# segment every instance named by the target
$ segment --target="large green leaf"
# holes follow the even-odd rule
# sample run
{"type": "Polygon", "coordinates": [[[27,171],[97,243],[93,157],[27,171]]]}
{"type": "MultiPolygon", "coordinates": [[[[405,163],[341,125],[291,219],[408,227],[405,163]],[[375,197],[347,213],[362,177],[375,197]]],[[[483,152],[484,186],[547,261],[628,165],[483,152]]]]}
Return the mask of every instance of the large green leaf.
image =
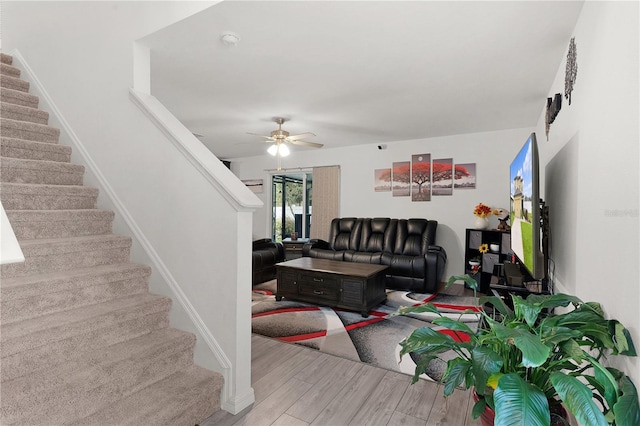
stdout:
{"type": "Polygon", "coordinates": [[[449,287],[454,283],[458,281],[464,281],[469,287],[475,291],[476,290],[478,285],[477,281],[467,274],[463,275],[457,276],[451,276],[448,280],[445,286],[445,289],[449,287]]]}
{"type": "Polygon", "coordinates": [[[512,295],[512,299],[514,306],[514,310],[516,318],[525,320],[529,327],[533,327],[537,320],[542,309],[541,305],[537,303],[532,303],[528,301],[534,298],[530,297],[526,300],[521,297],[516,295],[512,295]]]}
{"type": "Polygon", "coordinates": [[[472,409],[472,418],[475,419],[479,418],[487,407],[487,403],[485,399],[486,398],[480,398],[474,405],[472,409]]]}
{"type": "Polygon", "coordinates": [[[602,387],[602,395],[606,400],[609,407],[611,407],[617,402],[618,392],[618,388],[617,381],[610,372],[593,358],[589,356],[586,356],[594,370],[594,375],[596,380],[602,387]]]}
{"type": "Polygon", "coordinates": [[[579,363],[582,359],[586,358],[586,354],[582,348],[578,344],[575,340],[571,339],[566,341],[562,342],[558,345],[561,351],[569,357],[579,363]]]}
{"type": "Polygon", "coordinates": [[[476,332],[466,324],[460,321],[457,321],[448,317],[441,317],[433,320],[432,322],[437,325],[441,326],[454,331],[461,331],[470,335],[471,336],[476,332]]]}
{"type": "Polygon", "coordinates": [[[625,376],[620,380],[622,394],[617,403],[612,407],[615,414],[616,426],[635,426],[640,425],[640,408],[637,390],[629,378],[625,376]]]}
{"type": "Polygon", "coordinates": [[[516,328],[509,328],[495,322],[494,327],[497,337],[509,341],[513,341],[513,343],[522,353],[522,365],[525,367],[536,367],[541,365],[548,359],[550,352],[550,348],[542,343],[539,336],[530,332],[526,326],[522,325],[516,328]]]}
{"type": "Polygon", "coordinates": [[[448,335],[438,332],[428,327],[423,327],[415,330],[406,338],[400,343],[401,349],[400,356],[412,352],[430,345],[439,346],[447,345],[452,346],[457,346],[456,342],[448,335]]]}
{"type": "Polygon", "coordinates": [[[426,373],[430,362],[437,357],[435,356],[425,356],[418,359],[414,372],[412,379],[412,385],[419,381],[421,375],[426,373]]]}
{"type": "Polygon", "coordinates": [[[496,414],[494,424],[497,426],[549,426],[550,422],[550,416],[548,400],[543,392],[536,387],[526,382],[516,374],[512,373],[503,375],[498,382],[498,386],[493,394],[496,414]]]}
{"type": "Polygon", "coordinates": [[[493,305],[500,313],[505,318],[509,319],[514,317],[514,313],[512,309],[507,306],[502,298],[495,296],[484,296],[479,299],[479,304],[483,306],[489,304],[493,305]]]}
{"type": "Polygon", "coordinates": [[[540,328],[541,341],[545,344],[550,346],[554,346],[566,341],[572,340],[575,338],[579,338],[583,335],[578,330],[574,330],[566,327],[548,327],[543,323],[540,328]]]}
{"type": "Polygon", "coordinates": [[[500,372],[503,365],[501,357],[490,348],[485,346],[480,346],[473,349],[472,354],[472,362],[471,371],[475,379],[474,387],[479,390],[483,391],[486,385],[488,379],[492,374],[500,372]]]}
{"type": "Polygon", "coordinates": [[[566,313],[558,315],[552,318],[558,322],[558,324],[568,326],[566,327],[575,328],[581,326],[585,324],[596,323],[602,323],[604,320],[604,318],[592,309],[583,308],[583,305],[573,311],[566,313]]]}
{"type": "Polygon", "coordinates": [[[527,300],[535,301],[540,304],[543,309],[552,309],[558,307],[565,307],[572,303],[576,305],[579,305],[583,303],[582,300],[575,296],[562,293],[551,295],[530,295],[527,300]]]}
{"type": "Polygon", "coordinates": [[[593,395],[590,389],[578,379],[560,372],[555,372],[550,375],[550,379],[559,396],[567,408],[576,418],[580,424],[594,426],[606,426],[608,423],[603,414],[593,400],[593,395]]]}
{"type": "Polygon", "coordinates": [[[427,303],[419,305],[408,307],[401,307],[398,312],[402,315],[413,313],[435,313],[440,314],[440,310],[431,303],[427,303]]]}
{"type": "Polygon", "coordinates": [[[616,320],[609,320],[610,328],[614,330],[610,333],[614,336],[616,346],[618,353],[629,356],[637,356],[636,351],[632,340],[630,334],[626,328],[622,324],[616,320]]]}
{"type": "Polygon", "coordinates": [[[604,317],[604,310],[599,302],[586,302],[582,305],[581,309],[590,309],[600,316],[604,317]]]}
{"type": "Polygon", "coordinates": [[[471,362],[460,358],[455,358],[447,361],[447,369],[444,376],[445,383],[443,392],[444,396],[448,396],[452,394],[454,390],[464,382],[467,374],[471,366],[471,362]]]}

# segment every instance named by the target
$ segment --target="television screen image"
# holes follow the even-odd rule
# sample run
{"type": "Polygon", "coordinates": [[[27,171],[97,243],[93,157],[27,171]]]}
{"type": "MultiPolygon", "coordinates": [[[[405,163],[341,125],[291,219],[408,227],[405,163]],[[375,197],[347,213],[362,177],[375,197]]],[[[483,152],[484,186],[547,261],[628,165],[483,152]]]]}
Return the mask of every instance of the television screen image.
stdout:
{"type": "Polygon", "coordinates": [[[511,164],[510,169],[510,198],[511,246],[514,253],[533,278],[541,278],[543,274],[542,268],[540,242],[539,170],[537,145],[535,133],[532,133],[511,164]]]}

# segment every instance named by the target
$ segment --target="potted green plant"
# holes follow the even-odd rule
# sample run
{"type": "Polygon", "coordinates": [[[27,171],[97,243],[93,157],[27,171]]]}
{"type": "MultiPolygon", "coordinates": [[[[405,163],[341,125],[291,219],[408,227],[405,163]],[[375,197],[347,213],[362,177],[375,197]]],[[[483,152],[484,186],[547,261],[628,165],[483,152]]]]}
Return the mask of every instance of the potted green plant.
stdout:
{"type": "MultiPolygon", "coordinates": [[[[631,380],[619,370],[605,366],[600,362],[607,354],[637,356],[628,330],[617,320],[604,318],[602,307],[596,302],[583,302],[576,297],[564,294],[544,295],[529,295],[526,299],[512,293],[511,297],[513,309],[497,296],[485,296],[478,299],[479,306],[493,306],[496,316],[491,315],[482,308],[478,314],[480,322],[476,330],[461,321],[445,316],[432,303],[400,309],[398,313],[403,314],[430,312],[438,317],[432,322],[452,331],[461,338],[457,339],[429,328],[417,329],[401,343],[401,356],[411,353],[418,355],[413,383],[425,372],[429,363],[445,352],[454,353],[447,362],[446,370],[442,378],[444,395],[449,396],[457,387],[474,388],[477,401],[472,410],[473,418],[479,418],[484,411],[494,410],[496,425],[550,425],[554,406],[563,406],[583,425],[640,426],[640,411],[637,391],[631,380]],[[556,314],[555,308],[574,306],[556,314]]],[[[446,287],[459,280],[465,281],[475,292],[478,284],[469,275],[450,277],[446,287]]]]}

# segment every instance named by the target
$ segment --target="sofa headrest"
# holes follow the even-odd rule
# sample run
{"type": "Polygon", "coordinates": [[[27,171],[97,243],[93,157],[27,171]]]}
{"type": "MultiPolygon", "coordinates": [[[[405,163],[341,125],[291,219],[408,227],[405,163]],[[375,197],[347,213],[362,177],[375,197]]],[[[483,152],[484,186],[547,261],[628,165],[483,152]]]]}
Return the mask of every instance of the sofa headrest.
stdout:
{"type": "Polygon", "coordinates": [[[358,251],[363,252],[383,252],[386,242],[393,238],[395,234],[395,229],[390,229],[395,226],[396,219],[393,220],[389,218],[372,218],[374,219],[364,218],[362,224],[362,236],[358,251]]]}
{"type": "Polygon", "coordinates": [[[393,250],[393,254],[413,255],[413,256],[427,253],[429,246],[435,244],[435,240],[437,225],[437,221],[431,221],[419,218],[420,219],[399,219],[397,225],[397,233],[393,250]]]}
{"type": "Polygon", "coordinates": [[[346,217],[348,218],[336,218],[332,220],[329,238],[330,238],[329,243],[334,250],[356,250],[359,244],[362,220],[361,218],[346,217]]]}

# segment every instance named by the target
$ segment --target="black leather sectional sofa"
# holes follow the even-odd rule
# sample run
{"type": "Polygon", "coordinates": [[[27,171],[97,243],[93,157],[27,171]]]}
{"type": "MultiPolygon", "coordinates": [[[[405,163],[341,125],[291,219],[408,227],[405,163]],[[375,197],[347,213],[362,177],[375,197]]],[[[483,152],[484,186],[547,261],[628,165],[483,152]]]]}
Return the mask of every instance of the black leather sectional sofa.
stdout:
{"type": "Polygon", "coordinates": [[[276,269],[275,264],[285,260],[285,254],[283,245],[281,243],[272,241],[271,239],[266,238],[253,241],[252,264],[252,286],[275,278],[276,274],[276,269]]]}
{"type": "Polygon", "coordinates": [[[303,247],[303,256],[353,262],[380,264],[389,266],[386,277],[386,287],[428,293],[437,291],[444,272],[447,257],[444,249],[436,244],[437,221],[422,219],[362,218],[349,217],[332,219],[328,241],[313,239],[303,247]]]}

